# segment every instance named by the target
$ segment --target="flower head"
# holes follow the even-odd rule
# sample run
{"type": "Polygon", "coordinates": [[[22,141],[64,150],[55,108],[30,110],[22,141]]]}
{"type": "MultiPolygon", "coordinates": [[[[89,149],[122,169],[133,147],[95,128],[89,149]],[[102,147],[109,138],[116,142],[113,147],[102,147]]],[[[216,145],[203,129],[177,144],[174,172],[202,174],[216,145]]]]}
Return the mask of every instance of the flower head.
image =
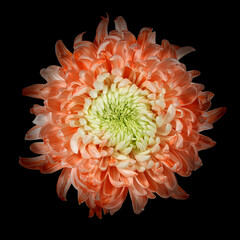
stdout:
{"type": "Polygon", "coordinates": [[[199,75],[197,70],[187,71],[185,65],[179,62],[180,58],[195,50],[191,47],[180,47],[170,44],[167,40],[163,40],[161,45],[155,44],[155,32],[150,28],[142,28],[137,38],[128,29],[125,21],[121,16],[115,19],[115,30],[108,32],[108,17],[102,19],[97,29],[94,42],[83,41],[83,33],[75,38],[73,54],[65,47],[62,41],[56,42],[56,53],[61,66],[52,66],[41,70],[41,76],[46,80],[46,84],[36,84],[22,90],[24,95],[44,99],[44,106],[34,105],[30,112],[37,116],[33,122],[35,126],[26,133],[26,140],[42,139],[30,145],[31,150],[39,155],[33,158],[20,158],[20,164],[26,168],[39,170],[43,173],[51,173],[62,169],[57,185],[57,193],[62,200],[66,200],[67,191],[72,184],[78,192],[78,200],[80,205],[84,201],[90,209],[90,216],[96,215],[101,218],[103,212],[112,214],[120,209],[129,191],[132,202],[134,212],[139,213],[143,210],[149,198],[155,198],[154,193],[164,198],[171,197],[178,199],[185,199],[189,195],[178,185],[175,175],[189,176],[193,170],[198,169],[202,163],[198,155],[198,151],[209,148],[215,145],[214,141],[199,132],[212,128],[213,124],[225,113],[226,108],[219,108],[209,111],[213,94],[207,91],[203,91],[204,85],[191,82],[193,78],[199,75]]]}

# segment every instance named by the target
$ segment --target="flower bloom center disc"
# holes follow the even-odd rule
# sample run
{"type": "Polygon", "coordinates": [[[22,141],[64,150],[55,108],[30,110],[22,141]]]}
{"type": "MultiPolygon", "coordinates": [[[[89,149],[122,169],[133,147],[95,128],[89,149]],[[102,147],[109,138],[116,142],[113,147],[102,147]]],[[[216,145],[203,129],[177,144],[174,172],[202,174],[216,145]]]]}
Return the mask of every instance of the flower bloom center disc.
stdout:
{"type": "Polygon", "coordinates": [[[86,98],[83,110],[79,112],[79,120],[72,123],[72,126],[80,126],[77,132],[72,138],[72,148],[75,153],[78,153],[78,140],[81,139],[85,145],[90,142],[111,148],[113,152],[112,156],[116,159],[118,168],[124,168],[129,167],[133,170],[137,170],[141,172],[152,167],[154,163],[149,154],[159,149],[160,138],[156,136],[157,129],[161,126],[162,117],[156,119],[157,115],[152,108],[158,101],[164,105],[163,97],[164,95],[164,90],[162,88],[158,98],[151,96],[147,90],[143,90],[139,88],[128,79],[124,79],[118,76],[107,74],[99,74],[95,83],[94,82],[95,89],[90,92],[91,98],[86,98]]]}
{"type": "Polygon", "coordinates": [[[73,45],[74,49],[72,54],[60,40],[56,44],[56,53],[61,66],[52,66],[41,70],[41,76],[46,80],[46,84],[37,84],[24,88],[23,95],[44,99],[43,106],[35,104],[30,112],[37,115],[33,122],[35,126],[26,133],[26,140],[42,140],[33,143],[30,148],[37,156],[32,158],[20,157],[20,165],[30,169],[39,170],[43,173],[51,173],[62,169],[57,184],[57,193],[62,200],[66,200],[68,189],[72,186],[77,190],[79,204],[85,202],[90,209],[89,216],[97,215],[101,219],[102,212],[112,214],[120,209],[129,192],[134,212],[138,214],[143,210],[149,198],[154,198],[158,195],[164,198],[186,199],[188,195],[178,184],[175,175],[188,176],[203,164],[197,152],[214,146],[215,142],[200,132],[213,128],[213,123],[223,116],[226,111],[225,107],[209,110],[213,93],[203,90],[205,86],[191,81],[200,74],[195,70],[186,71],[186,66],[179,61],[183,56],[195,50],[191,47],[179,47],[171,44],[166,40],[162,40],[161,46],[155,42],[156,33],[150,28],[142,28],[137,38],[128,30],[126,22],[121,16],[115,20],[115,29],[108,33],[108,17],[102,19],[97,29],[95,38],[93,42],[83,40],[83,33],[76,37],[73,45]]]}

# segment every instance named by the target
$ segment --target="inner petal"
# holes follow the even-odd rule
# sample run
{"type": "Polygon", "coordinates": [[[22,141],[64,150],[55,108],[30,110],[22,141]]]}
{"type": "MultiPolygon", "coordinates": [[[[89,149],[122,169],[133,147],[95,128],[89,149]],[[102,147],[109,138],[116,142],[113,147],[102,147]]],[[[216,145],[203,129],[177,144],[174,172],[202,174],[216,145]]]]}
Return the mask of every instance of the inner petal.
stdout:
{"type": "Polygon", "coordinates": [[[68,122],[74,127],[79,127],[75,135],[71,140],[71,146],[74,153],[79,153],[86,155],[87,151],[83,151],[88,144],[94,144],[101,153],[101,158],[104,151],[106,156],[112,156],[113,161],[110,162],[119,168],[135,170],[142,172],[154,166],[155,158],[152,158],[152,154],[154,154],[160,150],[161,135],[166,136],[171,130],[171,124],[168,123],[174,116],[175,111],[171,106],[165,118],[163,118],[166,105],[164,100],[165,88],[157,89],[157,93],[153,93],[144,87],[143,89],[134,84],[128,79],[108,73],[103,73],[98,75],[96,80],[93,85],[94,88],[89,92],[89,97],[84,99],[83,109],[77,112],[79,116],[68,122]]]}
{"type": "Polygon", "coordinates": [[[108,139],[107,144],[108,147],[115,147],[115,149],[123,151],[128,148],[137,149],[141,151],[144,151],[148,145],[149,140],[155,136],[156,128],[155,116],[151,110],[151,105],[146,97],[140,93],[143,92],[134,84],[118,88],[114,82],[109,86],[105,84],[105,91],[100,92],[97,97],[92,100],[92,104],[89,106],[85,116],[88,126],[92,129],[89,133],[94,134],[103,133],[101,139],[108,139]]]}

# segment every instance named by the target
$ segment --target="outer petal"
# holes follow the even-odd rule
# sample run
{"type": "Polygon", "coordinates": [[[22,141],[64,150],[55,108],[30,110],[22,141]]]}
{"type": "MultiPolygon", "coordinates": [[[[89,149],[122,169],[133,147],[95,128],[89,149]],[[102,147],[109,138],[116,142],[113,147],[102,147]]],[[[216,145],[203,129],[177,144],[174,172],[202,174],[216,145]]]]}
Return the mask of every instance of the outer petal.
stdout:
{"type": "Polygon", "coordinates": [[[193,47],[189,46],[187,46],[179,48],[176,52],[177,52],[177,59],[179,60],[180,59],[189,53],[194,52],[192,51],[196,51],[193,47]]]}
{"type": "Polygon", "coordinates": [[[98,45],[104,40],[107,35],[108,37],[108,28],[109,18],[107,15],[107,18],[102,18],[102,20],[98,26],[97,28],[96,35],[94,42],[98,45]]]}
{"type": "Polygon", "coordinates": [[[144,49],[146,47],[151,44],[155,44],[155,39],[156,35],[155,32],[152,32],[152,28],[144,28],[142,29],[141,29],[139,34],[138,37],[137,41],[140,46],[144,49]]]}
{"type": "Polygon", "coordinates": [[[56,54],[59,61],[61,65],[65,68],[71,69],[73,65],[72,58],[72,54],[66,47],[60,39],[59,41],[57,41],[55,48],[56,54]]]}
{"type": "Polygon", "coordinates": [[[133,209],[135,214],[139,214],[143,211],[146,204],[147,204],[148,198],[146,195],[142,196],[137,194],[134,190],[133,188],[135,188],[133,187],[128,189],[130,190],[129,191],[132,202],[133,209]]]}
{"type": "Polygon", "coordinates": [[[199,134],[199,139],[196,145],[196,146],[198,150],[198,151],[207,149],[212,147],[215,146],[216,142],[214,141],[210,138],[201,134],[199,134]]]}
{"type": "Polygon", "coordinates": [[[37,140],[41,138],[40,135],[41,127],[39,126],[35,126],[33,127],[26,133],[25,140],[37,140]]]}
{"type": "Polygon", "coordinates": [[[186,88],[185,88],[181,93],[178,97],[177,95],[177,102],[181,105],[179,106],[183,106],[191,104],[197,97],[197,91],[195,87],[194,86],[190,86],[186,88]]]}
{"type": "Polygon", "coordinates": [[[207,112],[208,120],[208,122],[212,124],[219,120],[226,112],[226,107],[222,107],[218,108],[211,110],[207,112]]]}
{"type": "Polygon", "coordinates": [[[72,169],[70,168],[66,168],[64,169],[63,169],[59,177],[56,188],[58,196],[64,201],[66,201],[66,195],[68,190],[71,185],[71,173],[72,169]]]}
{"type": "Polygon", "coordinates": [[[43,99],[43,97],[41,95],[41,88],[42,88],[46,85],[44,84],[35,84],[33,85],[32,85],[23,89],[22,92],[22,93],[24,96],[28,96],[30,97],[43,99]]]}
{"type": "Polygon", "coordinates": [[[29,158],[24,158],[20,157],[19,160],[19,164],[24,167],[29,169],[38,170],[39,170],[42,165],[46,162],[46,156],[44,155],[40,155],[40,156],[29,158]]]}
{"type": "Polygon", "coordinates": [[[126,22],[123,17],[120,16],[116,18],[114,22],[115,22],[115,28],[116,30],[121,32],[125,30],[125,31],[129,30],[127,29],[127,25],[126,22]]]}

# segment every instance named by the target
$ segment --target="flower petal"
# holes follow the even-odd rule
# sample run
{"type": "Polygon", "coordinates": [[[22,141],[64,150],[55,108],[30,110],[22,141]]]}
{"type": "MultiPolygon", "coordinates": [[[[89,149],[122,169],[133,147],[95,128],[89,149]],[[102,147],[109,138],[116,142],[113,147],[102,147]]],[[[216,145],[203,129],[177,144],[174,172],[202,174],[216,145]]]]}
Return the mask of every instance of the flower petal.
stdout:
{"type": "Polygon", "coordinates": [[[195,87],[194,86],[190,86],[186,88],[182,90],[182,91],[179,96],[176,97],[177,101],[180,105],[181,106],[183,106],[191,104],[197,97],[197,91],[195,87]]]}
{"type": "Polygon", "coordinates": [[[35,84],[33,85],[32,85],[23,89],[22,92],[22,93],[24,96],[28,96],[30,97],[43,99],[43,97],[41,95],[41,88],[42,88],[46,85],[42,84],[35,84]]]}
{"type": "Polygon", "coordinates": [[[31,151],[37,154],[46,154],[50,152],[50,151],[47,145],[43,142],[36,142],[32,144],[31,143],[30,149],[31,151]]]}
{"type": "Polygon", "coordinates": [[[98,45],[108,36],[108,28],[109,18],[107,15],[107,18],[102,17],[102,21],[99,24],[97,28],[96,35],[94,42],[98,45]]]}
{"type": "Polygon", "coordinates": [[[38,170],[39,170],[43,163],[44,164],[46,161],[46,156],[44,155],[40,155],[40,156],[29,158],[24,158],[20,157],[19,160],[19,164],[24,167],[29,169],[38,170]]]}
{"type": "Polygon", "coordinates": [[[66,47],[60,39],[59,41],[57,41],[55,48],[56,53],[58,60],[60,63],[64,68],[71,69],[73,66],[72,58],[72,54],[66,47]]]}
{"type": "Polygon", "coordinates": [[[197,147],[198,151],[207,149],[212,147],[216,145],[216,142],[214,141],[210,138],[201,134],[199,134],[199,138],[198,141],[195,146],[197,147]]]}
{"type": "Polygon", "coordinates": [[[35,126],[32,128],[26,133],[25,140],[36,140],[40,139],[40,135],[41,127],[39,126],[35,126]]]}
{"type": "Polygon", "coordinates": [[[193,47],[189,46],[187,46],[179,48],[176,52],[177,53],[177,57],[178,61],[180,59],[189,53],[194,52],[192,51],[196,51],[193,47]]]}
{"type": "Polygon", "coordinates": [[[219,120],[226,112],[226,107],[219,107],[221,108],[217,108],[213,110],[208,111],[207,114],[208,118],[207,121],[212,124],[219,120]]]}
{"type": "Polygon", "coordinates": [[[70,186],[71,186],[71,173],[72,169],[70,168],[64,168],[61,173],[58,180],[56,190],[58,195],[61,200],[66,201],[66,195],[70,186]]]}
{"type": "Polygon", "coordinates": [[[128,30],[126,22],[123,17],[120,16],[116,18],[114,22],[115,22],[115,29],[120,32],[125,31],[127,31],[128,30]]]}

